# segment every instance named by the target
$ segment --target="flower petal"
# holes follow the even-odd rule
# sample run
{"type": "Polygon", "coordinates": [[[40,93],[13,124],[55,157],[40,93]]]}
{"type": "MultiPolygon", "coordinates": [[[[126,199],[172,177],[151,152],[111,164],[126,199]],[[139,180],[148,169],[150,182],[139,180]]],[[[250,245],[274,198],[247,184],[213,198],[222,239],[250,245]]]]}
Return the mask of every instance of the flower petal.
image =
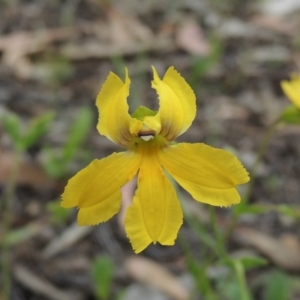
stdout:
{"type": "Polygon", "coordinates": [[[240,197],[235,187],[240,184],[248,182],[249,178],[248,174],[236,157],[223,150],[214,148],[203,144],[192,144],[182,143],[177,145],[171,146],[162,150],[159,155],[159,159],[164,168],[169,172],[172,177],[197,200],[206,203],[217,206],[228,206],[240,202],[240,197]]]}
{"type": "Polygon", "coordinates": [[[138,183],[138,187],[132,204],[127,210],[125,220],[125,229],[135,252],[138,253],[145,249],[151,242],[155,243],[158,242],[164,245],[173,245],[182,222],[183,215],[181,207],[174,188],[165,175],[156,157],[151,157],[144,156],[139,174],[138,183]]]}
{"type": "Polygon", "coordinates": [[[120,208],[120,203],[121,197],[119,189],[118,191],[113,194],[107,198],[103,201],[100,201],[96,204],[91,206],[78,208],[80,209],[79,210],[77,218],[78,225],[82,226],[89,225],[96,225],[102,222],[104,222],[108,220],[114,216],[115,214],[119,212],[120,208]]]}
{"type": "Polygon", "coordinates": [[[128,152],[114,153],[108,157],[100,160],[95,160],[69,180],[62,197],[61,206],[67,208],[79,206],[78,223],[81,225],[91,225],[106,221],[119,211],[121,196],[120,188],[133,178],[137,172],[141,162],[141,155],[127,151],[128,152]]]}
{"type": "Polygon", "coordinates": [[[99,118],[97,128],[100,134],[107,136],[109,139],[123,147],[127,147],[132,137],[129,128],[129,123],[132,118],[131,117],[128,112],[128,108],[127,99],[129,92],[130,80],[128,76],[128,72],[126,68],[125,70],[126,74],[125,79],[125,83],[115,74],[111,72],[110,73],[102,87],[100,92],[97,97],[96,104],[99,110],[99,118]]]}
{"type": "Polygon", "coordinates": [[[283,81],[281,82],[281,86],[283,90],[286,95],[296,106],[300,108],[300,75],[293,75],[291,81],[283,81]]]}
{"type": "Polygon", "coordinates": [[[172,67],[168,69],[162,81],[153,66],[154,79],[152,82],[152,87],[156,90],[160,100],[160,108],[155,118],[160,118],[162,128],[160,134],[170,141],[174,140],[177,136],[185,132],[190,126],[196,115],[196,99],[193,91],[182,76],[172,67]]]}

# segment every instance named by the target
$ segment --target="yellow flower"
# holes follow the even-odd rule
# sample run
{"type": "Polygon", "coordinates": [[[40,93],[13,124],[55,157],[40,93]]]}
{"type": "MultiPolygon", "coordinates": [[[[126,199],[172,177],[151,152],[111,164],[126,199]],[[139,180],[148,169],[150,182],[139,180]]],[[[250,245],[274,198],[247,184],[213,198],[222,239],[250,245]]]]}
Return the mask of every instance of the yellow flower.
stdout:
{"type": "Polygon", "coordinates": [[[300,75],[295,74],[291,76],[291,80],[289,81],[284,80],[284,81],[281,82],[281,86],[286,96],[299,108],[300,108],[300,75]]]}
{"type": "Polygon", "coordinates": [[[125,223],[126,232],[136,253],[145,249],[149,244],[158,242],[164,245],[173,245],[182,222],[183,216],[182,210],[174,188],[165,174],[170,175],[185,189],[190,193],[195,200],[216,206],[227,206],[240,203],[240,196],[236,189],[237,185],[245,183],[249,180],[248,174],[236,157],[221,149],[216,149],[201,143],[191,144],[184,143],[176,144],[170,143],[189,128],[196,115],[196,105],[195,96],[191,88],[174,68],[170,66],[162,81],[153,67],[154,77],[152,87],[156,90],[160,100],[160,107],[157,113],[143,107],[131,116],[128,112],[128,105],[126,99],[129,93],[130,80],[126,71],[125,83],[115,73],[110,73],[99,94],[96,102],[100,115],[97,127],[99,133],[121,146],[127,148],[126,152],[114,153],[106,158],[92,161],[90,165],[76,174],[68,183],[62,196],[62,206],[66,208],[79,207],[78,218],[79,225],[94,225],[108,220],[119,211],[121,202],[121,188],[138,173],[138,187],[131,205],[126,212],[125,223]]]}

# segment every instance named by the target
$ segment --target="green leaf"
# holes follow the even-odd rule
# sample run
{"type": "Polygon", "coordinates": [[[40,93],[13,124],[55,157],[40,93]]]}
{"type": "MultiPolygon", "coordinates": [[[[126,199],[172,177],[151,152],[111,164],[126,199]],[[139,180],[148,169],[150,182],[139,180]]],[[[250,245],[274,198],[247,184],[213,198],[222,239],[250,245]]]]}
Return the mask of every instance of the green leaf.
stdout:
{"type": "Polygon", "coordinates": [[[245,202],[242,201],[242,202],[234,207],[234,214],[238,216],[244,214],[260,214],[268,212],[270,209],[270,207],[268,206],[256,204],[249,204],[245,202]]]}
{"type": "MultiPolygon", "coordinates": [[[[217,299],[234,300],[240,300],[240,287],[237,278],[231,274],[225,277],[220,277],[216,282],[216,288],[218,291],[218,295],[222,295],[217,299]]],[[[206,299],[208,298],[203,298],[206,299]]]]}
{"type": "Polygon", "coordinates": [[[9,135],[14,145],[17,149],[21,150],[22,146],[21,135],[22,135],[21,130],[21,122],[18,116],[14,114],[9,114],[8,116],[4,116],[3,120],[3,124],[5,129],[9,135]]]}
{"type": "Polygon", "coordinates": [[[93,123],[93,114],[90,108],[84,107],[79,110],[78,116],[72,125],[69,133],[64,144],[61,149],[55,149],[59,151],[53,151],[53,149],[44,147],[43,151],[45,152],[45,160],[43,161],[43,165],[47,173],[52,177],[56,178],[60,178],[68,174],[69,170],[70,163],[72,162],[77,151],[87,136],[92,127],[93,123]]]}
{"type": "Polygon", "coordinates": [[[290,299],[290,278],[285,274],[279,271],[276,271],[272,273],[273,274],[269,277],[264,291],[264,295],[263,299],[266,300],[285,300],[290,299]]]}
{"type": "Polygon", "coordinates": [[[246,256],[248,257],[244,257],[240,258],[240,260],[242,264],[243,265],[245,270],[249,270],[255,268],[267,265],[268,263],[269,262],[265,259],[261,257],[251,256],[246,256]]]}
{"type": "Polygon", "coordinates": [[[234,208],[234,214],[238,216],[244,214],[260,214],[267,213],[271,211],[275,211],[279,213],[283,214],[295,219],[299,219],[300,217],[300,206],[294,205],[293,206],[289,205],[281,204],[283,205],[263,204],[243,204],[241,203],[234,208]]]}
{"type": "Polygon", "coordinates": [[[88,107],[84,107],[79,110],[78,116],[74,123],[73,124],[69,134],[67,138],[67,140],[63,147],[63,152],[62,157],[64,161],[68,162],[72,160],[81,143],[85,140],[92,127],[93,122],[93,114],[90,108],[88,107]]]}
{"type": "Polygon", "coordinates": [[[24,150],[28,148],[34,144],[38,139],[44,135],[45,135],[49,128],[50,123],[53,121],[55,115],[54,112],[47,112],[41,116],[32,120],[27,131],[22,140],[22,145],[23,143],[24,150]]]}
{"type": "Polygon", "coordinates": [[[256,256],[252,255],[254,256],[235,257],[230,257],[224,258],[220,260],[221,264],[223,264],[233,268],[237,265],[235,264],[240,264],[243,270],[247,270],[258,267],[264,266],[268,264],[268,261],[265,259],[261,257],[256,256]]]}
{"type": "Polygon", "coordinates": [[[298,206],[292,205],[294,206],[282,204],[277,206],[277,210],[278,212],[286,215],[292,218],[299,219],[300,219],[300,207],[298,206]]]}
{"type": "Polygon", "coordinates": [[[100,300],[105,300],[109,298],[113,278],[114,270],[114,266],[113,262],[109,256],[100,256],[94,261],[93,266],[91,272],[92,277],[95,287],[97,298],[100,300]]]}
{"type": "Polygon", "coordinates": [[[292,106],[288,106],[282,113],[281,116],[281,120],[286,123],[289,124],[300,124],[300,109],[297,107],[293,105],[290,105],[292,106]]]}

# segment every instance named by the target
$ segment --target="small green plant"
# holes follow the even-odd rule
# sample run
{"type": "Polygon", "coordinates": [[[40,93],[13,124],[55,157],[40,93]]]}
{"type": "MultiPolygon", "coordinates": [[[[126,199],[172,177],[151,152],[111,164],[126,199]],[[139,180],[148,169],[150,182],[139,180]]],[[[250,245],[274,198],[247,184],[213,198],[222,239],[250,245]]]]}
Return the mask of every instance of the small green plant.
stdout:
{"type": "Polygon", "coordinates": [[[93,265],[91,270],[91,274],[94,285],[95,291],[96,296],[98,300],[108,300],[111,293],[111,289],[114,272],[114,266],[113,262],[109,256],[99,256],[94,260],[93,265]]]}
{"type": "Polygon", "coordinates": [[[20,118],[16,114],[11,114],[4,116],[3,121],[4,127],[9,135],[15,149],[20,152],[24,152],[31,146],[41,137],[48,131],[49,127],[55,116],[53,112],[47,112],[41,116],[36,118],[29,122],[28,126],[25,126],[25,130],[20,118]]]}
{"type": "Polygon", "coordinates": [[[49,147],[43,149],[45,152],[46,159],[44,161],[43,165],[46,171],[51,177],[56,178],[61,178],[67,175],[70,171],[70,165],[73,161],[76,155],[78,150],[82,144],[85,140],[92,127],[92,123],[93,119],[92,111],[87,107],[82,107],[78,113],[78,117],[71,126],[70,131],[67,137],[65,142],[57,153],[53,149],[49,147]]]}
{"type": "Polygon", "coordinates": [[[2,252],[1,261],[3,288],[3,300],[10,300],[10,248],[12,236],[10,231],[14,196],[20,164],[21,158],[23,154],[26,150],[37,142],[39,138],[46,134],[54,117],[54,112],[48,112],[43,115],[34,119],[27,124],[27,126],[23,126],[21,119],[15,114],[11,114],[4,116],[2,120],[3,122],[4,128],[8,134],[14,146],[14,163],[11,172],[8,176],[8,182],[4,193],[3,210],[2,226],[3,230],[3,238],[1,244],[2,252]]]}
{"type": "Polygon", "coordinates": [[[263,299],[268,300],[283,300],[290,299],[291,293],[291,281],[289,277],[284,273],[280,271],[276,271],[272,272],[270,276],[269,276],[265,286],[263,299]]]}

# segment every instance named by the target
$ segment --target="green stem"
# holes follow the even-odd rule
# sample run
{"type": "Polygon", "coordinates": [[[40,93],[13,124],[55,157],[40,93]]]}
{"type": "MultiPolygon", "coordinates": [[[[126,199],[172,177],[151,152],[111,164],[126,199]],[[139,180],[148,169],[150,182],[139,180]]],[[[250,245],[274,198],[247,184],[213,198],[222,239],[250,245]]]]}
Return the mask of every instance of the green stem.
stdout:
{"type": "Polygon", "coordinates": [[[207,248],[211,250],[212,254],[214,254],[217,258],[218,256],[218,252],[217,252],[215,240],[207,233],[206,229],[205,229],[200,221],[193,218],[185,214],[185,220],[186,220],[188,224],[195,233],[197,233],[201,241],[207,248]]]}
{"type": "Polygon", "coordinates": [[[7,244],[7,235],[9,234],[11,223],[12,217],[13,203],[15,190],[19,168],[21,156],[21,152],[17,151],[15,154],[14,163],[10,174],[8,183],[4,195],[4,200],[5,204],[3,215],[3,237],[1,245],[2,251],[2,262],[3,296],[3,300],[9,300],[10,298],[11,285],[10,274],[10,247],[8,242],[7,244]]]}
{"type": "Polygon", "coordinates": [[[209,263],[210,262],[207,262],[201,265],[195,259],[191,251],[187,241],[183,236],[179,236],[179,241],[183,249],[186,258],[187,264],[189,271],[194,277],[197,286],[195,291],[191,293],[189,299],[194,299],[195,294],[197,296],[200,290],[206,300],[214,300],[218,299],[211,284],[211,280],[207,274],[207,267],[209,263]]]}
{"type": "Polygon", "coordinates": [[[252,167],[250,171],[250,181],[247,187],[244,198],[244,202],[248,203],[252,190],[257,174],[258,168],[266,149],[269,144],[271,137],[280,121],[281,121],[281,118],[277,118],[274,122],[269,125],[264,135],[257,152],[256,158],[252,167]]]}
{"type": "Polygon", "coordinates": [[[217,244],[217,249],[218,255],[220,258],[224,258],[227,256],[227,252],[224,243],[224,237],[222,236],[218,227],[216,216],[215,208],[211,206],[209,207],[210,219],[211,226],[213,230],[217,244]]]}
{"type": "Polygon", "coordinates": [[[241,300],[248,300],[250,299],[245,276],[244,268],[241,262],[237,260],[234,260],[234,269],[236,273],[237,277],[239,283],[241,300]]]}
{"type": "MultiPolygon", "coordinates": [[[[269,125],[267,129],[259,146],[255,160],[252,167],[250,171],[250,181],[247,186],[244,197],[243,198],[243,203],[240,205],[247,205],[248,202],[253,188],[254,183],[256,178],[259,165],[270,141],[271,137],[280,121],[282,120],[279,116],[274,122],[269,125]]],[[[226,231],[224,240],[225,239],[226,241],[232,233],[238,221],[239,215],[239,213],[234,212],[234,214],[230,223],[226,231]]]]}

